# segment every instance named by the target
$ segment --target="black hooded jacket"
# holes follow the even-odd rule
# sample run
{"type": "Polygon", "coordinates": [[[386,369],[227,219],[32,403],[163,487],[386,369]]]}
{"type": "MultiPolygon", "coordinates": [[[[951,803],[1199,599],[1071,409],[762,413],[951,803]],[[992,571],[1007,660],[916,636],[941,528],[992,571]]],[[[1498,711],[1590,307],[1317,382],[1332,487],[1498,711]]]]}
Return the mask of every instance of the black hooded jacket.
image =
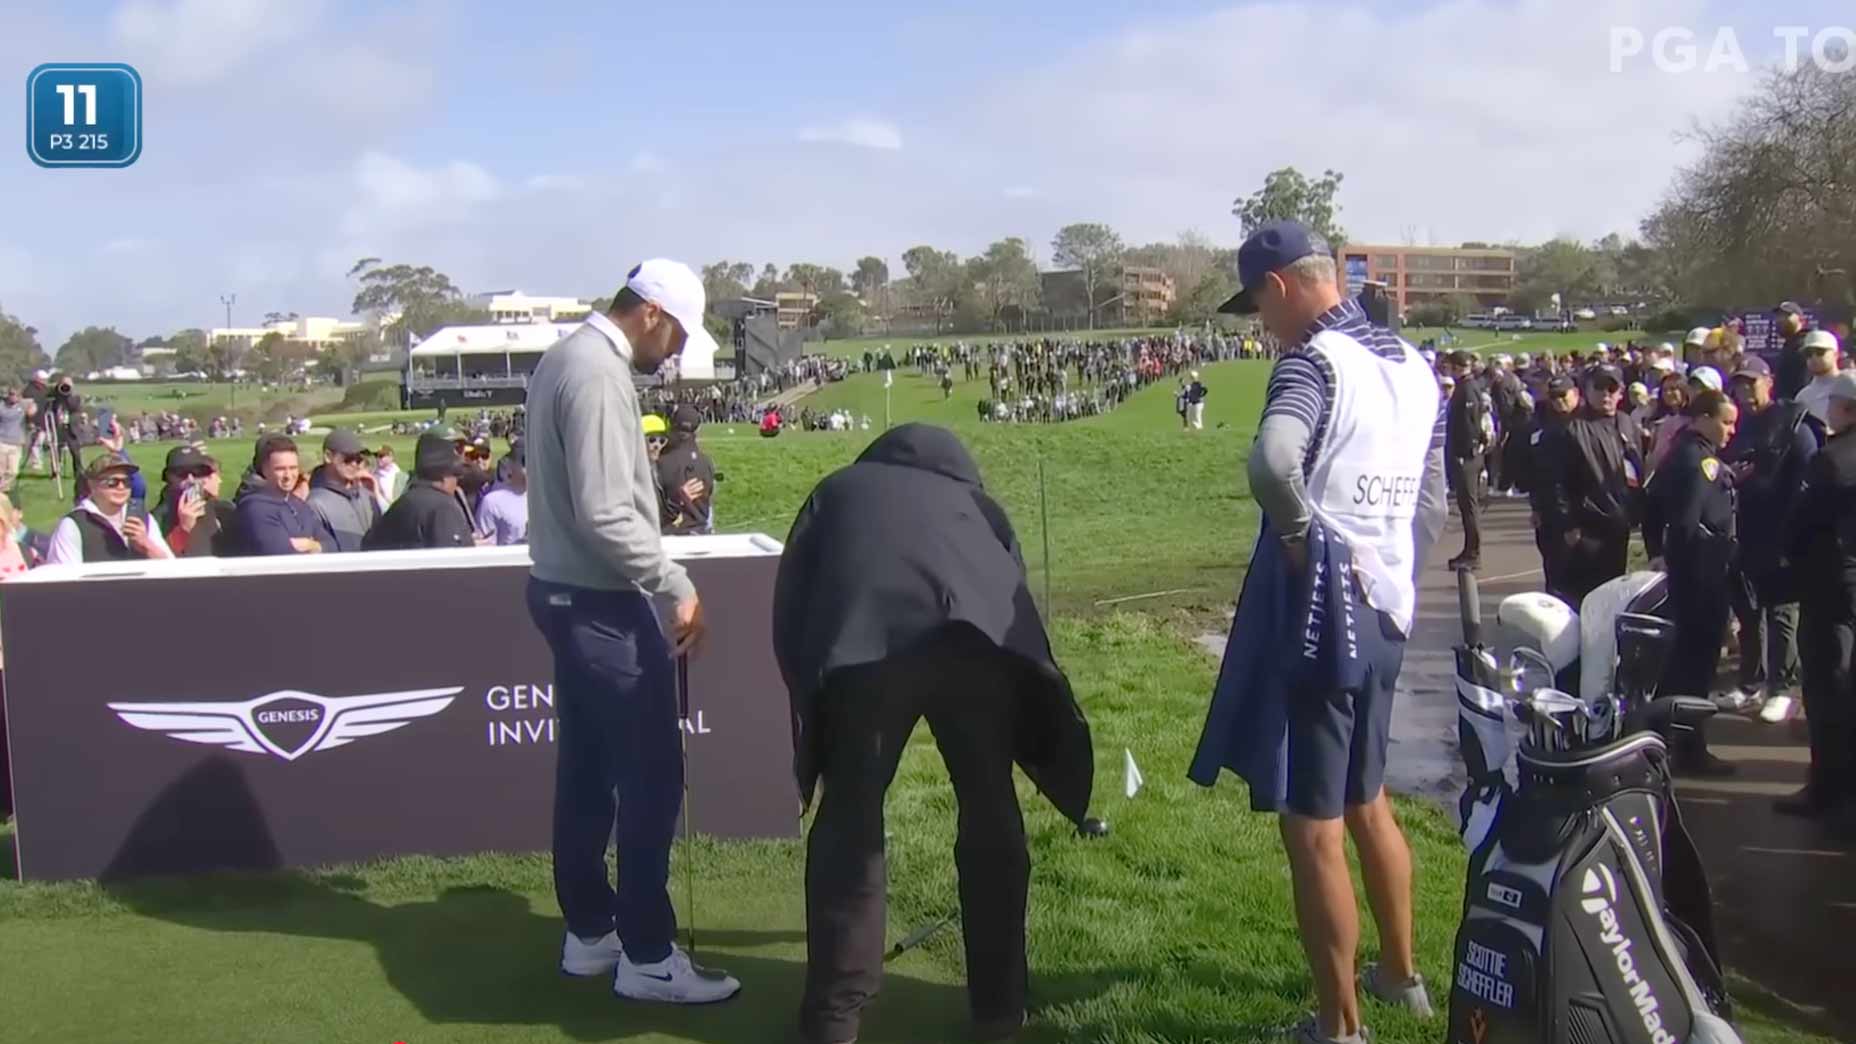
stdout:
{"type": "Polygon", "coordinates": [[[882,435],[852,464],[823,479],[799,513],[785,547],[774,594],[773,646],[789,691],[795,722],[796,773],[808,804],[818,775],[814,706],[828,673],[840,668],[874,663],[913,647],[948,624],[967,623],[1022,663],[1025,670],[1015,760],[1056,808],[1079,825],[1086,816],[1095,773],[1090,732],[1067,680],[1054,661],[1044,625],[1029,591],[1016,538],[1004,511],[984,490],[976,464],[954,435],[939,427],[908,423],[882,435]]]}

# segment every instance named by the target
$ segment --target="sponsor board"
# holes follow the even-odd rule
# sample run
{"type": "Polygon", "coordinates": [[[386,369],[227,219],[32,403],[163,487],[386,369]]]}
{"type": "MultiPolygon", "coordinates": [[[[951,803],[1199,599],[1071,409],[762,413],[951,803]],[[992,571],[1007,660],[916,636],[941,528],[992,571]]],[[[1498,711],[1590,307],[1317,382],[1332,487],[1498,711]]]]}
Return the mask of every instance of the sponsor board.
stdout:
{"type": "MultiPolygon", "coordinates": [[[[42,581],[10,585],[0,615],[8,647],[36,650],[8,662],[4,690],[15,791],[18,864],[25,879],[50,880],[319,865],[396,855],[547,850],[550,843],[556,753],[564,731],[550,653],[527,615],[527,566],[499,566],[42,581]],[[113,630],[107,664],[85,651],[99,601],[137,626],[113,630]],[[388,636],[391,640],[346,642],[337,654],[316,646],[334,621],[350,634],[388,636]],[[213,656],[194,657],[201,623],[213,620],[213,656]],[[459,606],[460,613],[426,612],[428,606],[459,606]]],[[[696,831],[723,837],[795,837],[799,826],[790,709],[771,649],[770,608],[777,555],[691,558],[686,564],[703,594],[711,632],[703,654],[689,660],[686,735],[691,823],[696,831]]]]}

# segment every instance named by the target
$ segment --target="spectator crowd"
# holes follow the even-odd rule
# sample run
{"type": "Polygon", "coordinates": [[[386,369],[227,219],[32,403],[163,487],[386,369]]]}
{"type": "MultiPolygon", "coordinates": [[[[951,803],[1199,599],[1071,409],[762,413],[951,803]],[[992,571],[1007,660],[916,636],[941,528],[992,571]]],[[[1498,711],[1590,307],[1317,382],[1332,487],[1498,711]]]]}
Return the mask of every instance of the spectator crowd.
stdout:
{"type": "MultiPolygon", "coordinates": [[[[1677,644],[1663,691],[1715,697],[1722,706],[1775,726],[1807,713],[1812,750],[1810,785],[1774,805],[1779,813],[1836,820],[1833,828],[1856,837],[1856,695],[1850,691],[1856,635],[1856,448],[1856,370],[1836,330],[1818,328],[1804,308],[1788,300],[1773,311],[1781,344],[1751,346],[1737,324],[1692,329],[1680,344],[1598,346],[1590,352],[1484,357],[1457,350],[1435,360],[1448,400],[1446,458],[1466,543],[1453,568],[1480,568],[1482,515],[1491,498],[1527,498],[1548,590],[1577,609],[1591,592],[1628,571],[1632,539],[1640,536],[1651,569],[1667,573],[1677,644]],[[1723,654],[1737,645],[1738,668],[1721,693],[1714,692],[1723,654]]],[[[1735,766],[1711,754],[1699,730],[1676,747],[1679,768],[1698,775],[1731,775],[1735,766]]]]}

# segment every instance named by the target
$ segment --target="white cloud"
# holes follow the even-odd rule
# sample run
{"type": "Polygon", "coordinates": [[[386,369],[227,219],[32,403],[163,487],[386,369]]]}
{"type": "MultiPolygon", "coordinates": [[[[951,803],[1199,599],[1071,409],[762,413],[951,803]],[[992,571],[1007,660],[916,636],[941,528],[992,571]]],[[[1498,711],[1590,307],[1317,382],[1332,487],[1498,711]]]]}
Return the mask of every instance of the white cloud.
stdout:
{"type": "Polygon", "coordinates": [[[656,153],[649,150],[645,150],[636,154],[631,161],[630,168],[634,173],[648,174],[661,173],[667,169],[667,164],[664,158],[656,153]]]}
{"type": "Polygon", "coordinates": [[[409,227],[427,223],[454,224],[463,221],[471,208],[499,197],[503,190],[495,177],[477,163],[459,160],[433,167],[418,167],[384,153],[369,151],[356,162],[353,173],[354,200],[342,225],[343,235],[362,238],[382,230],[409,227]]]}
{"type": "Polygon", "coordinates": [[[131,0],[118,8],[110,20],[113,35],[122,53],[132,56],[139,69],[184,84],[204,84],[220,78],[256,55],[302,36],[320,12],[321,0],[176,0],[168,4],[157,0],[131,0]]]}
{"type": "Polygon", "coordinates": [[[530,177],[525,183],[525,187],[532,192],[572,192],[582,190],[585,186],[585,180],[576,175],[541,174],[530,177]]]}
{"type": "Polygon", "coordinates": [[[799,141],[807,143],[835,143],[877,150],[896,151],[904,147],[900,129],[893,122],[867,117],[853,117],[834,124],[807,126],[799,132],[799,141]]]}
{"type": "Polygon", "coordinates": [[[1310,2],[1253,4],[1195,18],[1155,23],[1093,44],[1020,76],[960,110],[979,114],[966,139],[991,150],[1000,176],[1032,164],[1064,175],[1044,188],[1053,201],[1114,223],[1132,240],[1168,236],[1183,223],[1205,223],[1221,242],[1236,239],[1231,201],[1259,187],[1268,171],[1290,164],[1313,176],[1330,167],[1344,172],[1341,221],[1354,235],[1385,240],[1409,225],[1432,230],[1438,242],[1631,232],[1664,190],[1674,167],[1692,154],[1674,138],[1693,118],[1713,119],[1758,81],[1756,76],[1660,73],[1647,60],[1616,75],[1609,71],[1609,27],[1614,24],[1706,24],[1699,0],[1611,0],[1572,6],[1548,0],[1456,0],[1418,13],[1388,13],[1380,5],[1339,8],[1310,2]],[[1300,75],[1262,75],[1297,47],[1321,56],[1300,75]]]}

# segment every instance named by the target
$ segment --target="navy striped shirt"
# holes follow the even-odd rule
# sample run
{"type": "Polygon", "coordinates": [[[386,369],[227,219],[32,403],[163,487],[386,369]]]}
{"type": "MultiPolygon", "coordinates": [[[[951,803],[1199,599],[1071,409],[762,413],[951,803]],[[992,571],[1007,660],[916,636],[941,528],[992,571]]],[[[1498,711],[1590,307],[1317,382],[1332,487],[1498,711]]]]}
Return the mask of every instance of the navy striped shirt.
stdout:
{"type": "MultiPolygon", "coordinates": [[[[1275,365],[1267,388],[1263,419],[1282,414],[1302,422],[1311,434],[1304,459],[1304,470],[1312,469],[1324,442],[1333,407],[1334,372],[1328,358],[1308,346],[1316,335],[1330,330],[1349,336],[1377,355],[1390,360],[1403,360],[1417,350],[1385,328],[1373,325],[1357,301],[1349,297],[1316,319],[1304,334],[1300,344],[1286,352],[1275,365]]],[[[1441,399],[1433,434],[1432,451],[1442,450],[1446,433],[1447,401],[1441,399]]]]}

